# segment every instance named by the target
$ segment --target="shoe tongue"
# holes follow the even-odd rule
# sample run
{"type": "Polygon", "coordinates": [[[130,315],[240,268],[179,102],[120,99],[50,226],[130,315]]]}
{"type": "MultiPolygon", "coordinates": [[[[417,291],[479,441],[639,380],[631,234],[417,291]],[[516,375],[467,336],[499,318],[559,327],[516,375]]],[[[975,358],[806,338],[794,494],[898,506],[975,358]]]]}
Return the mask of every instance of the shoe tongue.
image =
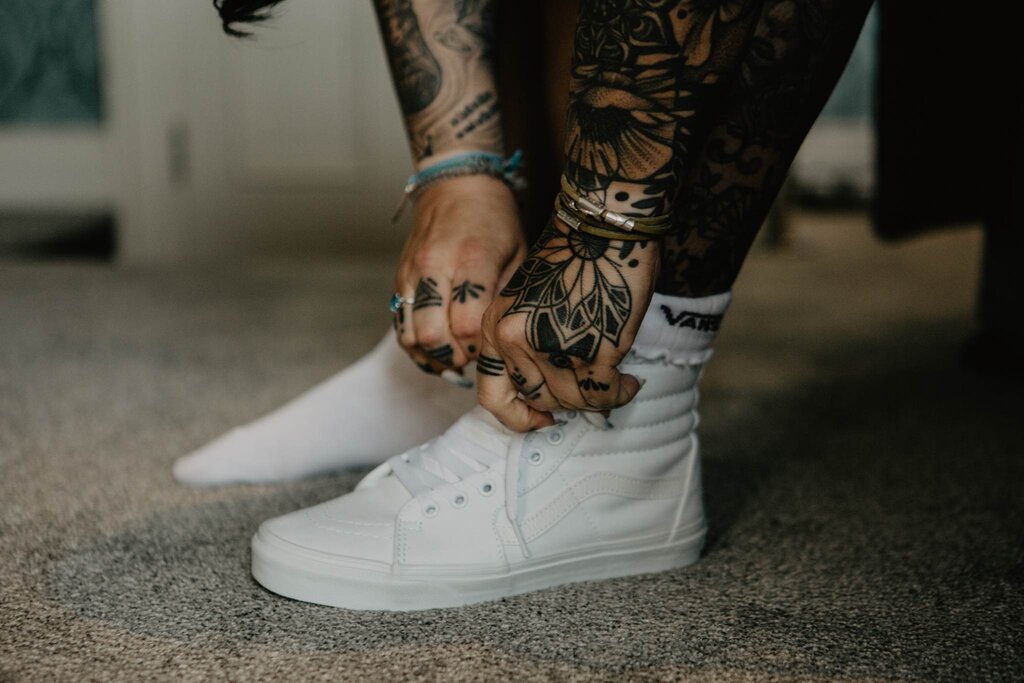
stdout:
{"type": "Polygon", "coordinates": [[[491,452],[504,454],[514,434],[502,425],[490,412],[480,406],[476,406],[460,418],[434,442],[436,446],[447,446],[456,451],[472,457],[474,451],[485,449],[491,452]]]}
{"type": "Polygon", "coordinates": [[[416,467],[441,480],[453,482],[493,461],[495,457],[505,457],[514,433],[507,429],[486,409],[477,406],[461,417],[444,432],[433,440],[409,451],[403,456],[416,467]]]}
{"type": "Polygon", "coordinates": [[[506,436],[511,437],[512,432],[502,425],[492,413],[481,406],[477,405],[455,422],[455,426],[465,425],[467,427],[479,428],[494,432],[496,436],[506,436]]]}

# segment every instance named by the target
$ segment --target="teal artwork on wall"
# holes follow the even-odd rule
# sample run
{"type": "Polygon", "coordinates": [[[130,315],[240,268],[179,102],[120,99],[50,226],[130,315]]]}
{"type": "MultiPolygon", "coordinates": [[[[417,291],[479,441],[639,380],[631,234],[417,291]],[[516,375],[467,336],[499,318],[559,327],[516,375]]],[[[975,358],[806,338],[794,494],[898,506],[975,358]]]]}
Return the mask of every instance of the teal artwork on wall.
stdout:
{"type": "Polygon", "coordinates": [[[95,0],[0,0],[0,125],[37,124],[98,124],[102,119],[101,90],[95,0]]]}
{"type": "Polygon", "coordinates": [[[867,120],[871,117],[874,107],[877,50],[878,8],[877,3],[869,12],[862,31],[845,69],[822,113],[823,118],[854,119],[867,120]]]}

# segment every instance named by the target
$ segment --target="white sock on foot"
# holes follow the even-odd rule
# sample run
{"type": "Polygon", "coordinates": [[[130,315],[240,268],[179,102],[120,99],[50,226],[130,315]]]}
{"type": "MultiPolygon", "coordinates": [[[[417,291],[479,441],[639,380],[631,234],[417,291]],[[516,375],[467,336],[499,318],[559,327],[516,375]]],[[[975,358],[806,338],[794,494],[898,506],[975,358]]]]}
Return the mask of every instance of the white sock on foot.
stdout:
{"type": "Polygon", "coordinates": [[[355,466],[377,464],[443,432],[456,419],[476,404],[476,391],[459,387],[418,370],[399,346],[392,331],[361,360],[265,416],[229,432],[175,462],[173,472],[179,482],[197,487],[238,483],[266,483],[299,479],[355,466]]]}

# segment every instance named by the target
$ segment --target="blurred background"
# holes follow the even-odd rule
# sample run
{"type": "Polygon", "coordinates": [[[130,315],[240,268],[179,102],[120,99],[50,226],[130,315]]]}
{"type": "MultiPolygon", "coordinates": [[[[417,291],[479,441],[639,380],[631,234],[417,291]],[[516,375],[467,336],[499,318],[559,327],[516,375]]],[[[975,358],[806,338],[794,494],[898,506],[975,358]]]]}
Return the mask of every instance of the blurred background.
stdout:
{"type": "MultiPolygon", "coordinates": [[[[735,296],[701,388],[701,438],[711,540],[700,566],[684,572],[589,585],[436,617],[356,614],[270,598],[249,579],[249,535],[262,519],[339,495],[353,486],[364,471],[284,485],[192,490],[172,482],[174,459],[278,407],[355,362],[390,330],[393,269],[409,222],[389,223],[412,166],[372,7],[364,0],[288,0],[250,41],[226,37],[209,0],[0,0],[0,625],[0,680],[292,679],[409,677],[534,680],[641,677],[663,680],[1023,680],[1024,616],[1021,400],[1022,345],[1021,92],[1013,22],[998,11],[929,11],[924,29],[920,3],[886,2],[872,11],[844,75],[807,140],[735,287],[735,296]]],[[[572,3],[522,0],[503,3],[515,16],[528,3],[564,15],[542,36],[554,61],[538,65],[535,44],[513,40],[503,106],[530,109],[537,94],[563,99],[572,3]]],[[[559,141],[551,134],[527,150],[536,167],[554,166],[559,141]]],[[[523,36],[512,15],[501,25],[523,36]]]]}
{"type": "MultiPolygon", "coordinates": [[[[225,38],[209,2],[131,2],[124,0],[2,0],[0,8],[0,248],[6,254],[57,254],[110,259],[123,264],[214,261],[253,256],[395,251],[405,232],[388,221],[411,167],[400,117],[371,7],[365,2],[297,2],[281,5],[274,21],[249,41],[225,38]]],[[[796,164],[787,201],[849,207],[865,206],[873,185],[873,100],[877,23],[873,12],[846,72],[796,164]]]]}

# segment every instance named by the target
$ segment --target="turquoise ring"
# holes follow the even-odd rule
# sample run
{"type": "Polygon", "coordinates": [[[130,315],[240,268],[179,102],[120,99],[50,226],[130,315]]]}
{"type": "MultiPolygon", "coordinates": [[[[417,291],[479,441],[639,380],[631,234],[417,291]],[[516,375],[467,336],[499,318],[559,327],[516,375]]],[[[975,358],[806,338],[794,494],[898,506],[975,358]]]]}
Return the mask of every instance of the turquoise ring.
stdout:
{"type": "Polygon", "coordinates": [[[390,302],[390,308],[391,312],[396,313],[400,310],[403,305],[411,305],[414,303],[415,299],[411,297],[403,297],[396,293],[392,295],[390,302]]]}

